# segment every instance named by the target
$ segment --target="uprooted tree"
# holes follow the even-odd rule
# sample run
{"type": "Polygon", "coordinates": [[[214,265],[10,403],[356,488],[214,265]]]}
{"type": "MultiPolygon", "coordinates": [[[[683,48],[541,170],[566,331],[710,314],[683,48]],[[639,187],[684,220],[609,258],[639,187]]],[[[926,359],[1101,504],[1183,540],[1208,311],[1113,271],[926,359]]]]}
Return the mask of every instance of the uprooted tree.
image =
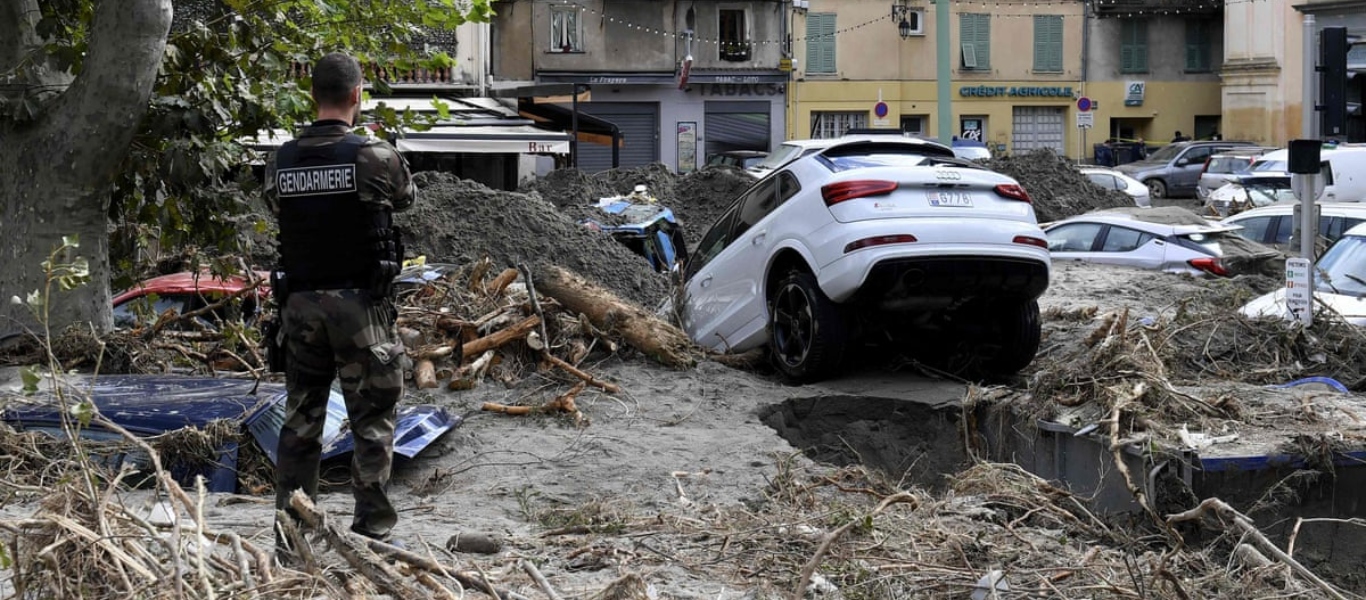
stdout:
{"type": "MultiPolygon", "coordinates": [[[[0,258],[0,281],[5,282],[0,310],[0,337],[32,325],[27,309],[8,300],[39,288],[43,277],[42,259],[67,236],[77,236],[90,267],[91,284],[51,297],[51,324],[55,327],[87,321],[100,331],[110,328],[110,218],[134,232],[130,244],[174,248],[192,241],[230,249],[240,231],[261,225],[235,217],[245,213],[243,196],[231,184],[231,174],[244,163],[246,150],[236,141],[273,128],[291,128],[310,119],[309,82],[297,73],[322,50],[350,51],[367,64],[397,70],[450,67],[449,54],[428,52],[413,42],[432,32],[450,32],[466,20],[487,21],[491,14],[490,0],[418,0],[378,3],[366,0],[96,0],[6,0],[0,3],[0,258]],[[173,6],[195,16],[173,20],[173,6]]],[[[390,113],[382,115],[390,126],[416,125],[414,116],[390,113]]]]}

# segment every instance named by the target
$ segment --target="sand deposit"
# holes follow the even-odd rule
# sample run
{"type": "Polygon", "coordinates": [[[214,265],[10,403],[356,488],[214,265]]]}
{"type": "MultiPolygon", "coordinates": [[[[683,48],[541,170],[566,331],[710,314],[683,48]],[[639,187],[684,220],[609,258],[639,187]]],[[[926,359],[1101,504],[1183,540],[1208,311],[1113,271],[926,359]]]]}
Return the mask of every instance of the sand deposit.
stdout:
{"type": "Polygon", "coordinates": [[[1030,195],[1038,221],[1042,223],[1049,222],[1103,208],[1135,206],[1133,199],[1122,192],[1101,188],[1082,175],[1074,163],[1050,150],[1042,149],[983,161],[987,167],[1016,179],[1030,195]]]}

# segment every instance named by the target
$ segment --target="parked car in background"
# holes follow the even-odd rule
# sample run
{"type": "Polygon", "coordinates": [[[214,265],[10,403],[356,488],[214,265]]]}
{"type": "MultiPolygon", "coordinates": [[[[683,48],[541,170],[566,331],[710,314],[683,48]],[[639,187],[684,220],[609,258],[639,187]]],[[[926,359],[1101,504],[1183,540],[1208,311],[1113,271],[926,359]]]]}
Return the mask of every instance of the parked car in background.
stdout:
{"type": "Polygon", "coordinates": [[[743,169],[747,169],[760,163],[768,156],[768,152],[747,150],[733,150],[713,154],[707,158],[705,167],[722,166],[728,166],[743,169]]]}
{"type": "Polygon", "coordinates": [[[750,173],[762,178],[795,159],[818,152],[835,144],[849,141],[908,140],[921,145],[921,151],[927,155],[956,157],[954,150],[934,140],[903,135],[898,130],[886,130],[886,133],[865,133],[866,130],[836,138],[827,138],[803,140],[789,140],[782,143],[760,163],[746,169],[750,173]]]}
{"type": "Polygon", "coordinates": [[[1248,171],[1233,177],[1233,180],[1216,189],[1205,199],[1204,208],[1205,213],[1212,216],[1226,217],[1254,208],[1296,199],[1291,186],[1291,178],[1289,174],[1260,171],[1248,171]]]}
{"type": "MultiPolygon", "coordinates": [[[[1292,239],[1295,209],[1299,202],[1292,199],[1287,201],[1251,209],[1223,219],[1224,223],[1241,227],[1238,233],[1244,238],[1287,251],[1298,252],[1297,240],[1292,239]]],[[[1326,246],[1336,241],[1356,226],[1366,222],[1366,205],[1353,203],[1319,203],[1318,235],[1320,239],[1320,244],[1326,246]]]]}
{"type": "Polygon", "coordinates": [[[991,150],[982,141],[963,139],[952,139],[951,146],[956,156],[970,160],[986,160],[992,158],[991,150]]]}
{"type": "Polygon", "coordinates": [[[197,317],[199,323],[209,326],[235,316],[250,324],[258,318],[264,301],[270,294],[269,273],[258,271],[249,276],[237,275],[218,277],[206,271],[168,274],[145,280],[114,296],[112,301],[114,322],[116,328],[130,328],[142,323],[153,322],[166,311],[183,314],[205,308],[226,297],[240,292],[240,303],[226,303],[197,317]],[[244,292],[255,283],[257,287],[244,292]]]}
{"type": "Polygon", "coordinates": [[[1137,207],[1151,207],[1151,197],[1147,186],[1123,173],[1112,168],[1083,166],[1080,170],[1081,174],[1085,176],[1093,183],[1105,189],[1120,191],[1132,197],[1137,207]]]}
{"type": "Polygon", "coordinates": [[[1051,223],[1045,227],[1052,259],[1120,265],[1176,273],[1225,276],[1230,274],[1225,264],[1224,256],[1232,251],[1250,255],[1274,255],[1276,251],[1239,238],[1236,226],[1209,222],[1187,210],[1171,207],[1154,209],[1112,209],[1092,212],[1051,223]]]}
{"type": "Polygon", "coordinates": [[[941,336],[945,343],[970,345],[983,372],[1009,374],[1031,362],[1041,340],[1038,299],[1047,287],[1050,269],[1046,243],[1025,190],[1013,179],[953,157],[945,146],[923,140],[885,136],[878,139],[854,137],[823,141],[820,150],[788,162],[742,195],[705,233],[686,266],[682,318],[686,330],[696,342],[713,350],[741,352],[767,344],[778,369],[791,380],[811,381],[836,373],[852,343],[872,334],[891,334],[922,342],[941,336]]]}
{"type": "MultiPolygon", "coordinates": [[[[1366,202],[1366,145],[1328,144],[1321,150],[1323,194],[1317,200],[1324,202],[1366,202]]],[[[1288,176],[1288,166],[1289,154],[1286,148],[1264,154],[1255,161],[1250,170],[1253,174],[1276,174],[1288,176]]]]}
{"type": "Polygon", "coordinates": [[[1211,155],[1206,161],[1202,169],[1198,180],[1196,194],[1197,199],[1204,201],[1208,199],[1213,191],[1228,183],[1236,181],[1238,175],[1248,172],[1256,158],[1275,149],[1262,147],[1250,147],[1246,148],[1237,148],[1211,155]]]}
{"type": "MultiPolygon", "coordinates": [[[[1313,281],[1313,296],[1317,303],[1325,305],[1340,315],[1349,323],[1359,326],[1366,326],[1366,225],[1358,225],[1349,230],[1339,239],[1317,260],[1313,281]]],[[[1290,310],[1286,302],[1286,289],[1282,288],[1253,300],[1241,308],[1242,314],[1251,317],[1275,318],[1292,320],[1296,317],[1290,310]]]]}
{"type": "Polygon", "coordinates": [[[1116,169],[1138,180],[1148,187],[1153,200],[1171,197],[1187,197],[1195,195],[1200,174],[1206,160],[1213,155],[1242,147],[1255,147],[1253,143],[1230,141],[1188,141],[1168,144],[1153,152],[1145,160],[1118,165],[1116,169]]]}

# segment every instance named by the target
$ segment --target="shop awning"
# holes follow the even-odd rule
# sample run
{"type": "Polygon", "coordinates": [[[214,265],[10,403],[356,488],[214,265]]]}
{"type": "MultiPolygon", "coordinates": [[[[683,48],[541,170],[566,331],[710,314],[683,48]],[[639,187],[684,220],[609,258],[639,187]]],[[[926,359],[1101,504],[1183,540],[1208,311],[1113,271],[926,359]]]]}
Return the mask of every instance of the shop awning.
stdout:
{"type": "MultiPolygon", "coordinates": [[[[563,105],[546,103],[538,103],[528,98],[521,98],[518,103],[518,111],[521,116],[556,129],[561,129],[568,135],[572,136],[573,126],[573,114],[571,108],[563,105]]],[[[585,113],[581,111],[578,116],[578,141],[586,143],[593,143],[611,147],[615,125],[609,121],[585,113]]],[[[619,145],[625,146],[624,136],[618,133],[619,145]]]]}
{"type": "MultiPolygon", "coordinates": [[[[396,147],[400,152],[430,153],[515,154],[569,154],[570,135],[564,132],[550,131],[527,125],[444,126],[438,125],[429,130],[409,132],[395,143],[396,147]]],[[[294,138],[288,131],[275,130],[242,140],[243,144],[258,150],[271,151],[294,138]]]]}
{"type": "Polygon", "coordinates": [[[676,84],[676,80],[674,71],[660,72],[612,72],[592,71],[588,72],[570,71],[537,71],[536,76],[538,82],[549,83],[573,83],[593,85],[643,85],[676,84]]]}

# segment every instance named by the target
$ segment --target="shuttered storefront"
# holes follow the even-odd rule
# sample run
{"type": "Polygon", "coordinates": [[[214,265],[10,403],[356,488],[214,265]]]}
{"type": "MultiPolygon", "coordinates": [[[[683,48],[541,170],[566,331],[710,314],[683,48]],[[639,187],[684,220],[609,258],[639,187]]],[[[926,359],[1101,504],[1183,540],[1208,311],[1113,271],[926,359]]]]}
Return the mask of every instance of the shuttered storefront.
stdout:
{"type": "Polygon", "coordinates": [[[1012,152],[1020,153],[1039,148],[1048,148],[1061,155],[1065,154],[1064,138],[1065,134],[1064,122],[1066,111],[1066,107],[1036,106],[1014,106],[1013,112],[1012,152]]]}
{"type": "MultiPolygon", "coordinates": [[[[659,105],[655,103],[582,103],[580,111],[616,124],[623,136],[625,145],[620,149],[620,167],[633,167],[642,166],[659,161],[659,105]]],[[[581,170],[591,173],[612,169],[612,150],[609,145],[579,142],[578,147],[578,165],[581,170]]]]}
{"type": "Polygon", "coordinates": [[[721,152],[736,150],[746,150],[769,151],[771,144],[770,112],[773,105],[769,102],[740,102],[706,102],[703,130],[706,157],[721,152]]]}

